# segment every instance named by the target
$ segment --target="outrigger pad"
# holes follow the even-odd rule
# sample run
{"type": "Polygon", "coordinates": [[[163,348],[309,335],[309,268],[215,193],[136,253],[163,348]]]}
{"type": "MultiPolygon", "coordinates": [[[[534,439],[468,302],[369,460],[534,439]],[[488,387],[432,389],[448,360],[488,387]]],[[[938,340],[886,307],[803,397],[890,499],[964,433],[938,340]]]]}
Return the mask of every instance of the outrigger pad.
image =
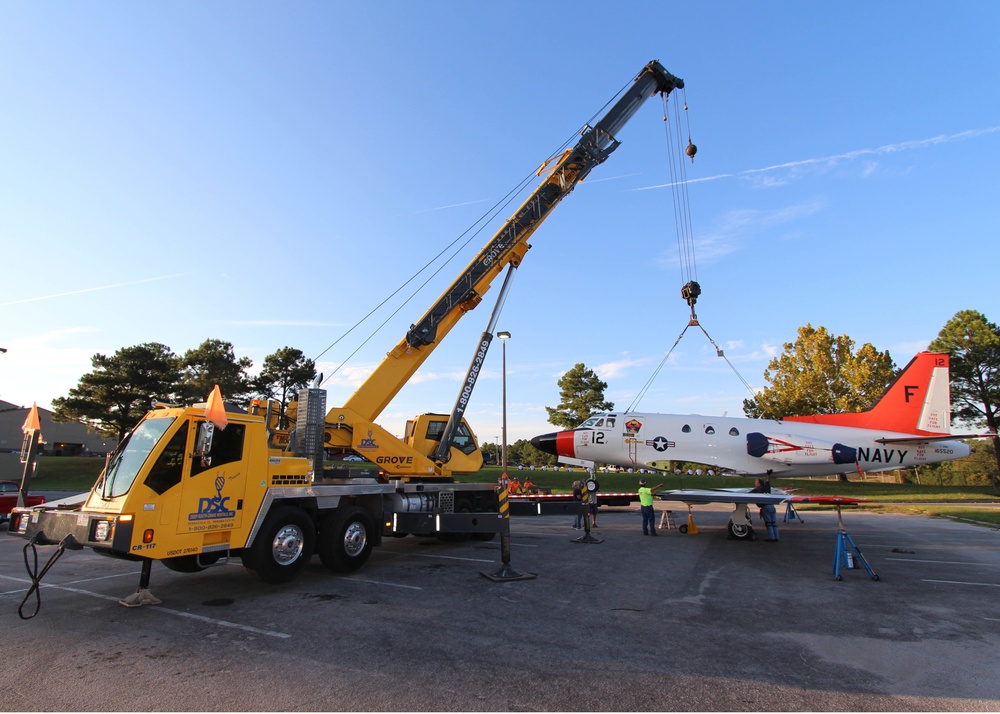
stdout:
{"type": "Polygon", "coordinates": [[[139,588],[136,592],[120,601],[121,605],[132,608],[147,605],[157,605],[162,603],[161,600],[152,595],[151,591],[146,588],[139,588]]]}

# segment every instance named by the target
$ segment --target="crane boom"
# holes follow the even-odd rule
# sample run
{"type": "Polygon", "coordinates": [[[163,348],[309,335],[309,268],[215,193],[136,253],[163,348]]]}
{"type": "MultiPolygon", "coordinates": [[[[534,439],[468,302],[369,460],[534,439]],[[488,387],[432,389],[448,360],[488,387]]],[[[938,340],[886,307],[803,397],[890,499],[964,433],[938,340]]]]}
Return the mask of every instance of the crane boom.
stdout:
{"type": "MultiPolygon", "coordinates": [[[[477,306],[497,275],[509,264],[518,265],[529,247],[527,240],[561,200],[595,167],[604,161],[619,145],[616,135],[647,99],[658,93],[665,94],[684,86],[683,80],[671,75],[657,60],[649,62],[637,76],[631,86],[596,125],[585,127],[577,144],[562,154],[549,174],[422,317],[414,323],[402,339],[344,405],[343,410],[331,409],[329,418],[351,411],[367,420],[374,420],[407,382],[440,342],[465,314],[477,306]]],[[[538,170],[541,175],[548,167],[551,159],[538,170]]]]}

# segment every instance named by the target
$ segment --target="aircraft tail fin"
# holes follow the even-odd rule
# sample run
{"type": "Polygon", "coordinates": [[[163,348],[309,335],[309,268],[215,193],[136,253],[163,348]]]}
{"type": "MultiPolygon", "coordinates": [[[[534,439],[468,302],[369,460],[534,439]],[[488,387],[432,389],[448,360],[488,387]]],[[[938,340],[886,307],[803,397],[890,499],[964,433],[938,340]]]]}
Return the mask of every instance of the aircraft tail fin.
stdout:
{"type": "Polygon", "coordinates": [[[865,412],[785,417],[787,421],[813,423],[881,430],[891,432],[940,435],[950,433],[951,417],[949,354],[922,352],[915,356],[872,408],[865,412]]]}

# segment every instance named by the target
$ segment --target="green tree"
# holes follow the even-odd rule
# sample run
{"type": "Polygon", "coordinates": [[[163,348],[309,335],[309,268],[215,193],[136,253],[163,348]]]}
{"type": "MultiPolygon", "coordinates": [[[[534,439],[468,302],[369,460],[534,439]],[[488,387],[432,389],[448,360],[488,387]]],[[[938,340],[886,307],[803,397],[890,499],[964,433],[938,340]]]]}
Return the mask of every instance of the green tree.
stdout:
{"type": "Polygon", "coordinates": [[[150,407],[152,400],[169,400],[174,397],[180,376],[178,357],[165,345],[158,343],[146,343],[121,349],[109,357],[96,353],[92,358],[93,371],[82,376],[76,388],[71,388],[67,397],[53,399],[53,420],[62,422],[77,421],[85,424],[106,436],[116,436],[120,441],[126,432],[134,426],[150,407]]]}
{"type": "Polygon", "coordinates": [[[895,377],[897,372],[889,352],[880,352],[867,342],[854,352],[855,343],[847,335],[833,336],[823,327],[815,328],[807,325],[799,328],[796,342],[784,344],[784,353],[770,362],[763,376],[770,386],[760,391],[755,398],[744,400],[744,413],[751,418],[779,419],[787,415],[804,415],[862,411],[872,405],[884,392],[895,377]]]}
{"type": "Polygon", "coordinates": [[[178,393],[183,402],[189,404],[206,400],[217,383],[225,399],[246,406],[248,402],[251,390],[250,379],[246,372],[254,365],[249,357],[236,358],[233,346],[230,342],[214,339],[206,339],[199,347],[187,351],[181,359],[181,377],[178,393]]]}
{"type": "Polygon", "coordinates": [[[532,466],[553,465],[557,463],[557,457],[541,451],[532,445],[528,439],[520,439],[508,446],[508,460],[509,464],[523,464],[527,467],[532,466]]]}
{"type": "MultiPolygon", "coordinates": [[[[928,350],[948,353],[950,357],[951,393],[953,404],[953,415],[956,419],[978,427],[984,426],[996,435],[1000,419],[1000,328],[976,310],[962,310],[949,320],[929,346],[928,350]]],[[[1000,437],[994,436],[992,440],[996,470],[991,473],[992,484],[997,485],[1000,474],[1000,437]]]]}
{"type": "Polygon", "coordinates": [[[597,412],[613,410],[614,404],[604,399],[604,391],[608,385],[599,379],[594,371],[589,369],[582,363],[578,363],[559,379],[558,384],[560,391],[560,403],[556,408],[545,406],[549,416],[548,422],[554,425],[566,428],[574,428],[597,412]]]}
{"type": "Polygon", "coordinates": [[[269,399],[279,399],[283,411],[289,401],[290,394],[294,395],[297,390],[307,386],[316,377],[315,362],[304,357],[303,351],[286,346],[265,357],[260,374],[253,381],[253,391],[263,397],[269,399]]]}
{"type": "Polygon", "coordinates": [[[965,458],[920,466],[913,470],[912,478],[908,472],[907,478],[925,485],[988,486],[996,484],[996,454],[992,440],[984,440],[978,443],[973,442],[976,451],[965,458]]]}

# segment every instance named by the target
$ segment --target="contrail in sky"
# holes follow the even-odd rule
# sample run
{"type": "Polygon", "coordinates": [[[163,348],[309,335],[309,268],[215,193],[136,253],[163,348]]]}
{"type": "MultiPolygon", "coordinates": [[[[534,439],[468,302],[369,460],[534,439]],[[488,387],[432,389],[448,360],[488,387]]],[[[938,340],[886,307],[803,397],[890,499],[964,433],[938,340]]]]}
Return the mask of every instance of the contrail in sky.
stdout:
{"type": "MultiPolygon", "coordinates": [[[[750,169],[735,173],[724,174],[687,181],[686,183],[694,183],[741,176],[745,176],[779,170],[834,163],[840,160],[852,160],[865,156],[890,154],[940,144],[966,140],[989,134],[1000,132],[1000,125],[981,129],[967,130],[955,134],[938,136],[919,140],[906,141],[894,144],[889,144],[873,149],[861,149],[827,157],[798,160],[762,168],[750,169]]],[[[679,185],[675,182],[644,187],[632,190],[648,190],[679,185]]]]}
{"type": "Polygon", "coordinates": [[[190,272],[182,273],[149,278],[122,283],[82,289],[61,293],[37,297],[27,298],[0,303],[0,307],[4,307],[19,304],[62,297],[84,293],[117,288],[180,277],[191,274],[190,272]]]}

